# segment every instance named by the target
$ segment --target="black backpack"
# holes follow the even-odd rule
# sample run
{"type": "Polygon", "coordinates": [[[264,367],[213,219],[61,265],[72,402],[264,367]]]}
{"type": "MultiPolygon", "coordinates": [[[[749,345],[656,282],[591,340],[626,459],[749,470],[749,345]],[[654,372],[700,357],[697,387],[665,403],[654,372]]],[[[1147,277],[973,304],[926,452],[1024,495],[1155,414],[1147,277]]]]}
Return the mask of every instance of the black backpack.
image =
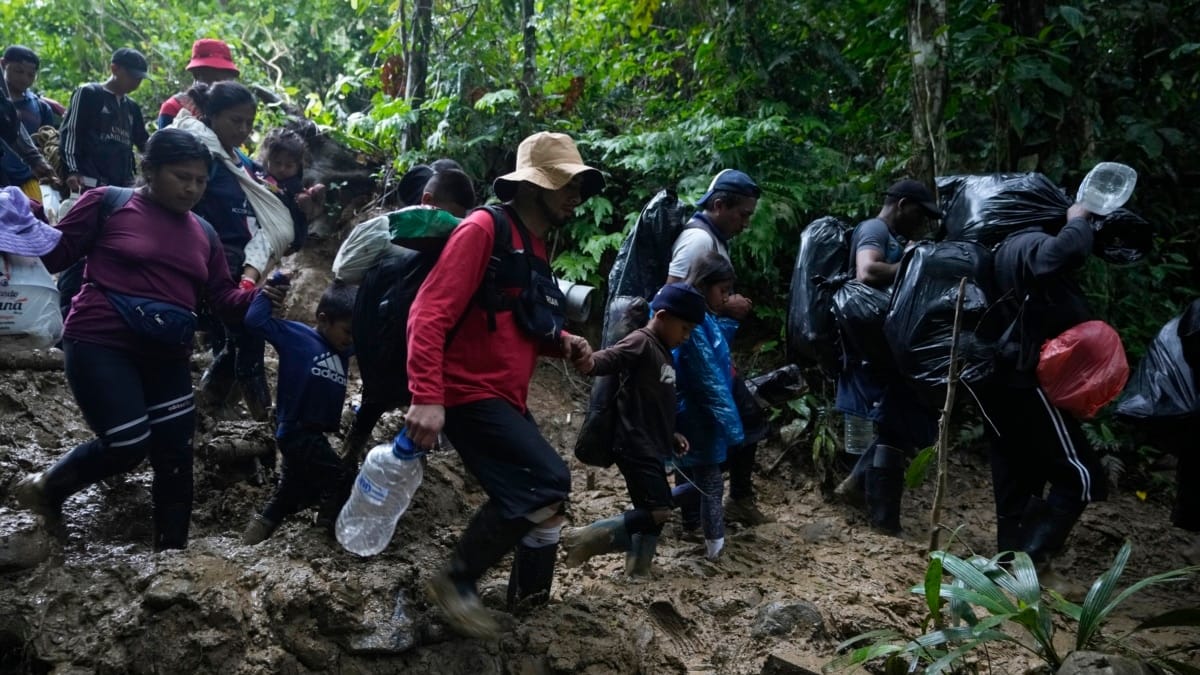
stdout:
{"type": "MultiPolygon", "coordinates": [[[[441,246],[435,246],[417,250],[393,246],[365,273],[357,291],[353,322],[355,348],[363,383],[363,396],[389,410],[411,403],[407,369],[407,325],[411,306],[422,284],[441,255],[441,246]]],[[[495,226],[495,241],[485,278],[473,301],[489,311],[489,330],[495,330],[495,313],[512,309],[499,289],[524,286],[512,262],[524,257],[514,250],[509,218],[501,205],[483,206],[491,215],[495,226]]],[[[452,340],[458,329],[457,324],[447,337],[447,345],[452,340]]]]}

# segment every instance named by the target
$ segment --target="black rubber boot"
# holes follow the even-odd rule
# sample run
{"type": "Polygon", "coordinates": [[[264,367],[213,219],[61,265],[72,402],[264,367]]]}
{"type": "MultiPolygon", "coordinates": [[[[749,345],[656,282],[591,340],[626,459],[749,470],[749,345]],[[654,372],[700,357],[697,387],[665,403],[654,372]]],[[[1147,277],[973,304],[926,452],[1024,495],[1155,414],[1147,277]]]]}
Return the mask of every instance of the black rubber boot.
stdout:
{"type": "Polygon", "coordinates": [[[625,571],[626,576],[647,577],[652,575],[653,560],[656,552],[658,538],[657,534],[646,533],[633,535],[630,549],[626,556],[625,571]]]}
{"type": "Polygon", "coordinates": [[[1021,549],[1027,553],[1035,564],[1045,563],[1061,551],[1070,533],[1086,506],[1084,502],[1072,503],[1054,503],[1035,497],[1031,497],[1022,520],[1021,528],[1024,534],[1024,539],[1021,549]]]}
{"type": "MultiPolygon", "coordinates": [[[[1022,529],[1022,518],[1011,516],[997,516],[997,554],[1009,553],[1021,550],[1024,540],[1022,529]]],[[[1010,559],[1012,555],[1007,555],[1004,559],[1010,559]]]]}
{"type": "Polygon", "coordinates": [[[530,609],[548,603],[550,596],[558,547],[557,543],[536,548],[529,547],[522,543],[518,545],[515,551],[507,592],[507,605],[510,612],[530,609]]]}
{"type": "Polygon", "coordinates": [[[428,599],[440,609],[450,627],[461,635],[483,639],[495,639],[499,633],[499,626],[480,602],[476,585],[477,580],[506,554],[513,549],[521,538],[533,527],[533,523],[523,518],[505,519],[493,502],[487,501],[475,514],[460,539],[448,568],[431,579],[426,588],[428,599]]]}
{"type": "Polygon", "coordinates": [[[1022,521],[1024,540],[1022,548],[1030,557],[1036,567],[1040,584],[1073,602],[1082,602],[1089,590],[1086,586],[1061,575],[1052,565],[1052,560],[1064,547],[1066,540],[1086,505],[1081,502],[1048,502],[1036,497],[1031,497],[1022,521]]]}
{"type": "Polygon", "coordinates": [[[223,409],[232,392],[235,383],[233,363],[233,356],[225,351],[221,351],[214,358],[213,362],[202,374],[196,393],[196,402],[210,411],[218,411],[223,409]]]}
{"type": "Polygon", "coordinates": [[[871,466],[867,468],[865,476],[865,493],[868,513],[871,527],[879,532],[897,537],[902,531],[900,520],[900,508],[904,485],[905,453],[895,448],[881,444],[875,446],[874,458],[871,466]]]}
{"type": "Polygon", "coordinates": [[[171,549],[183,549],[187,546],[192,506],[190,502],[175,502],[170,504],[156,505],[154,509],[154,551],[160,551],[171,549]]]}
{"type": "Polygon", "coordinates": [[[270,390],[265,374],[259,374],[249,377],[238,379],[238,386],[252,419],[259,421],[267,421],[272,401],[270,390]]]}

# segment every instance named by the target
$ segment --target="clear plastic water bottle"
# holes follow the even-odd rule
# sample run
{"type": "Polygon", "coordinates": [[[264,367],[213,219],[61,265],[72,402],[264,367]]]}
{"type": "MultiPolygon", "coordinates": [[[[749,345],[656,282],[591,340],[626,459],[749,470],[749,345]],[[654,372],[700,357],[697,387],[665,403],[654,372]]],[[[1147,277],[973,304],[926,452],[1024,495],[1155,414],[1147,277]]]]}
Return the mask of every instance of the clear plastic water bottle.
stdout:
{"type": "Polygon", "coordinates": [[[1094,167],[1083,180],[1077,192],[1077,202],[1084,206],[1093,213],[1099,215],[1108,215],[1125,204],[1130,197],[1136,184],[1137,174],[1133,168],[1123,164],[1111,162],[1101,162],[1094,167]]]}
{"type": "Polygon", "coordinates": [[[850,414],[844,414],[845,451],[850,454],[862,455],[869,449],[874,440],[875,435],[873,422],[869,419],[850,414]]]}
{"type": "Polygon", "coordinates": [[[370,556],[381,552],[390,542],[399,519],[408,506],[423,477],[423,469],[420,458],[424,453],[415,449],[402,428],[392,443],[379,444],[369,452],[356,480],[350,497],[342,509],[336,522],[336,538],[345,549],[360,556],[370,556]]]}

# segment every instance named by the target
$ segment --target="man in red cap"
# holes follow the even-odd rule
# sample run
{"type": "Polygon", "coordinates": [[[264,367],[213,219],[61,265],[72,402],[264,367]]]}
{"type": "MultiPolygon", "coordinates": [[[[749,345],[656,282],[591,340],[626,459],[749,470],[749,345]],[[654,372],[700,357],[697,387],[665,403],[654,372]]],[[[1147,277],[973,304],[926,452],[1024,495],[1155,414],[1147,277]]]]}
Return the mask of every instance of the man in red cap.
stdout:
{"type": "MultiPolygon", "coordinates": [[[[237,79],[240,73],[233,61],[229,46],[224,41],[208,38],[204,38],[195,41],[192,48],[192,57],[186,68],[193,75],[194,81],[210,84],[220,81],[237,79]]],[[[199,112],[186,94],[181,92],[172,96],[162,104],[156,122],[157,128],[161,129],[170,125],[181,109],[186,109],[199,117],[199,112]]]]}

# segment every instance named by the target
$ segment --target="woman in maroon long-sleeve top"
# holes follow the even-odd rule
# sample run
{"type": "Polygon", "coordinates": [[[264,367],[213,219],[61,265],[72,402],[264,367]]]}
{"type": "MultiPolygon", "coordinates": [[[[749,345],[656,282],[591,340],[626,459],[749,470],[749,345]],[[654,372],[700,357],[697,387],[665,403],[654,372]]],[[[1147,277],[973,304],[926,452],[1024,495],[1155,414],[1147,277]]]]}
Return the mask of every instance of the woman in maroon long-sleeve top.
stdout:
{"type": "Polygon", "coordinates": [[[189,212],[205,191],[211,158],[206,148],[189,133],[170,129],[157,132],[147,144],[142,170],[147,185],[102,219],[103,188],[86,193],[59,225],[63,235],[57,247],[41,258],[52,273],[87,255],[83,286],[67,316],[63,342],[68,382],[83,415],[97,437],[71,450],[45,471],[25,477],[15,489],[19,503],[51,519],[58,519],[64,499],[104,478],[133,469],[148,457],[153,468],[154,548],[159,549],[186,547],[192,500],[192,442],[195,417],[190,369],[191,344],[161,342],[137,330],[115,307],[110,298],[119,294],[163,302],[193,314],[202,296],[220,315],[240,321],[254,295],[239,289],[229,273],[222,246],[210,227],[189,212]]]}

